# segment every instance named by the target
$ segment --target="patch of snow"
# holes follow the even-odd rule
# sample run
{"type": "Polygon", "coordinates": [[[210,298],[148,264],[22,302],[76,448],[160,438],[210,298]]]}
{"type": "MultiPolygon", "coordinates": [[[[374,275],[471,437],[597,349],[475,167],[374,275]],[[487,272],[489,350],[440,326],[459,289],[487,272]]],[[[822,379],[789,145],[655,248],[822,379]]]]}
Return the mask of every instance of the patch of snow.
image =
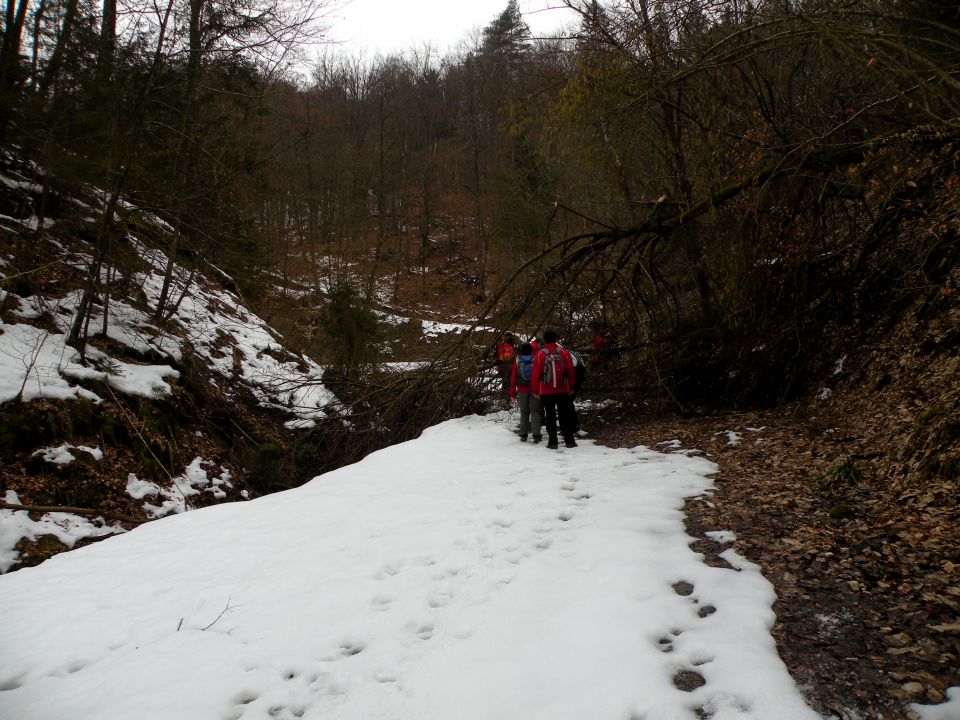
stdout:
{"type": "Polygon", "coordinates": [[[830,398],[833,393],[832,389],[828,388],[829,387],[824,387],[817,393],[816,398],[819,400],[826,400],[830,398]]]}
{"type": "Polygon", "coordinates": [[[408,324],[411,320],[411,318],[376,310],[373,312],[382,323],[396,326],[408,324]]]}
{"type": "Polygon", "coordinates": [[[42,185],[33,182],[12,178],[4,174],[0,174],[0,182],[9,188],[17,190],[25,190],[31,193],[37,194],[42,193],[43,189],[42,185]]]}
{"type": "Polygon", "coordinates": [[[704,533],[706,537],[716,542],[723,544],[728,544],[734,542],[736,539],[736,535],[731,531],[722,530],[720,531],[709,531],[704,533]]]}
{"type": "Polygon", "coordinates": [[[227,498],[225,490],[233,488],[230,470],[222,467],[219,475],[212,474],[217,464],[197,456],[187,467],[182,474],[172,479],[170,488],[165,488],[156,483],[140,479],[133,473],[128,474],[126,490],[128,495],[139,501],[148,497],[160,499],[160,504],[145,502],[142,507],[151,517],[156,518],[184,512],[189,509],[188,498],[198,495],[202,492],[209,492],[219,499],[227,498]]]}
{"type": "Polygon", "coordinates": [[[77,458],[70,451],[74,449],[82,451],[91,455],[95,460],[99,461],[103,459],[103,453],[99,447],[93,448],[86,446],[75,446],[69,443],[65,443],[59,446],[47,448],[42,448],[34,452],[32,456],[40,455],[47,462],[59,465],[64,465],[70,463],[77,458]]]}
{"type": "Polygon", "coordinates": [[[65,444],[57,447],[43,448],[36,451],[31,456],[41,455],[44,461],[57,465],[65,465],[71,463],[76,458],[69,451],[69,445],[65,444]]]}
{"type": "Polygon", "coordinates": [[[12,314],[23,319],[37,319],[42,317],[44,311],[41,305],[40,299],[35,297],[21,298],[14,296],[17,300],[18,306],[12,310],[12,314]]]}
{"type": "Polygon", "coordinates": [[[425,319],[422,323],[422,334],[424,338],[433,339],[449,333],[465,333],[471,330],[472,326],[463,324],[449,323],[443,323],[425,319]]]}
{"type": "MultiPolygon", "coordinates": [[[[20,555],[15,546],[23,539],[33,540],[43,535],[54,535],[60,542],[72,548],[78,540],[127,532],[124,528],[118,524],[108,525],[95,523],[84,517],[74,514],[54,512],[44,514],[37,522],[31,519],[27,511],[0,509],[0,573],[4,573],[18,561],[20,555]]],[[[15,491],[6,491],[4,502],[11,504],[21,504],[15,491]]],[[[0,658],[0,673],[2,673],[4,660],[0,658]]]]}
{"type": "Polygon", "coordinates": [[[738,433],[730,430],[727,430],[716,433],[716,435],[721,435],[726,437],[728,446],[736,446],[740,444],[742,440],[742,436],[738,433]]]}
{"type": "Polygon", "coordinates": [[[102,399],[94,393],[70,383],[66,377],[95,377],[102,380],[104,374],[79,364],[79,355],[74,349],[66,344],[66,335],[54,333],[28,325],[14,324],[0,324],[3,332],[0,336],[0,402],[6,402],[21,396],[24,401],[42,398],[66,400],[81,397],[99,403],[102,399]]]}
{"type": "Polygon", "coordinates": [[[621,408],[624,404],[620,401],[609,399],[600,401],[584,400],[577,400],[577,406],[584,409],[594,410],[598,411],[603,410],[615,410],[621,408]]]}
{"type": "Polygon", "coordinates": [[[428,361],[407,361],[405,362],[393,362],[381,363],[380,367],[386,371],[399,372],[406,372],[419,370],[428,367],[431,363],[428,361]]]}
{"type": "Polygon", "coordinates": [[[172,367],[165,365],[141,365],[112,360],[111,364],[113,371],[106,375],[106,382],[112,387],[123,393],[148,398],[160,398],[170,396],[173,388],[163,379],[168,377],[179,378],[180,373],[172,367]]]}
{"type": "Polygon", "coordinates": [[[146,497],[159,495],[161,491],[160,487],[154,483],[138,479],[134,473],[129,473],[127,479],[126,491],[128,495],[134,499],[140,500],[146,497]]]}
{"type": "Polygon", "coordinates": [[[921,720],[957,720],[960,716],[960,685],[946,689],[947,702],[936,705],[931,705],[911,704],[910,707],[919,715],[921,720]]]}
{"type": "Polygon", "coordinates": [[[316,426],[316,421],[312,419],[294,419],[296,420],[285,421],[284,426],[288,429],[294,430],[301,429],[309,429],[316,426]]]}

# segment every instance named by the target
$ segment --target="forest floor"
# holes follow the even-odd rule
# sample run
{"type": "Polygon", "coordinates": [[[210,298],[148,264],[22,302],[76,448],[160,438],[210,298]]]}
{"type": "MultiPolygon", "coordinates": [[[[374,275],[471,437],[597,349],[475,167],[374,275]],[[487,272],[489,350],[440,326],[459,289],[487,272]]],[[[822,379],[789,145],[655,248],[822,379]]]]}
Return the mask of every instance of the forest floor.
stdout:
{"type": "Polygon", "coordinates": [[[645,446],[668,451],[700,451],[719,466],[715,494],[687,501],[688,532],[709,564],[725,566],[720,545],[702,538],[708,530],[729,530],[736,534],[735,551],[759,566],[776,591],[774,636],[785,664],[811,706],[825,717],[846,720],[903,720],[914,716],[909,703],[934,704],[943,701],[946,688],[960,684],[960,523],[955,482],[931,483],[912,489],[868,468],[883,466],[891,447],[869,447],[855,418],[831,423],[805,416],[801,406],[768,413],[747,413],[695,419],[643,419],[600,428],[592,436],[602,444],[617,447],[645,446]]]}

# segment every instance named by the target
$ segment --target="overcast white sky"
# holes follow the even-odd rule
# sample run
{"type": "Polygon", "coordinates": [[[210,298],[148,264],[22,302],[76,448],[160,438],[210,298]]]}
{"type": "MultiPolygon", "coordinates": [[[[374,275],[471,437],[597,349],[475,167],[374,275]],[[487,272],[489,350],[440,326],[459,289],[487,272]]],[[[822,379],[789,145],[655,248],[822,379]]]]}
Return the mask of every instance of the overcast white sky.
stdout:
{"type": "MultiPolygon", "coordinates": [[[[344,5],[329,15],[330,39],[343,43],[342,47],[351,54],[364,52],[369,56],[401,51],[429,42],[441,53],[453,48],[475,28],[482,28],[498,16],[507,6],[507,0],[345,0],[344,5]]],[[[534,35],[550,34],[571,17],[570,11],[556,8],[560,0],[519,0],[519,6],[527,23],[534,35]]]]}

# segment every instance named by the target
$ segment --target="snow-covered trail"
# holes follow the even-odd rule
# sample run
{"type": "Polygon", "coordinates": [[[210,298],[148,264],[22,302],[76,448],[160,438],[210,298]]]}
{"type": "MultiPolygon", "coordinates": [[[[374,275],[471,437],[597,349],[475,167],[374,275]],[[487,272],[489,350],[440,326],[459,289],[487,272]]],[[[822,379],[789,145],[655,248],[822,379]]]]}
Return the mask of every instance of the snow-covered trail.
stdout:
{"type": "Polygon", "coordinates": [[[724,556],[736,569],[708,567],[689,547],[682,514],[683,499],[709,490],[715,465],[700,457],[598,447],[583,440],[578,448],[555,451],[517,441],[511,417],[458,419],[283,494],[173,516],[0,578],[0,717],[22,720],[310,718],[364,720],[691,720],[708,717],[718,720],[815,720],[780,662],[771,637],[773,591],[755,567],[729,550],[724,556]],[[705,682],[694,690],[680,690],[673,679],[684,672],[705,682]]]}

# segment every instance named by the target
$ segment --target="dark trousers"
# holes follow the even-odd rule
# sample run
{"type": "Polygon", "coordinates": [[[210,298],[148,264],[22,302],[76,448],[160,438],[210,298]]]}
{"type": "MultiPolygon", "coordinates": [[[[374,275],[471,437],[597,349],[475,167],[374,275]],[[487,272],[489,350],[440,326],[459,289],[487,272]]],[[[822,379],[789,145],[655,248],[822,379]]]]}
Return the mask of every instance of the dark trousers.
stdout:
{"type": "Polygon", "coordinates": [[[512,365],[499,365],[497,369],[500,379],[500,392],[502,397],[509,400],[510,396],[511,375],[512,365]]]}
{"type": "Polygon", "coordinates": [[[573,399],[569,394],[565,393],[545,394],[541,395],[546,428],[549,438],[556,442],[558,433],[557,422],[559,417],[559,429],[565,441],[573,441],[575,431],[575,421],[573,399]]]}

